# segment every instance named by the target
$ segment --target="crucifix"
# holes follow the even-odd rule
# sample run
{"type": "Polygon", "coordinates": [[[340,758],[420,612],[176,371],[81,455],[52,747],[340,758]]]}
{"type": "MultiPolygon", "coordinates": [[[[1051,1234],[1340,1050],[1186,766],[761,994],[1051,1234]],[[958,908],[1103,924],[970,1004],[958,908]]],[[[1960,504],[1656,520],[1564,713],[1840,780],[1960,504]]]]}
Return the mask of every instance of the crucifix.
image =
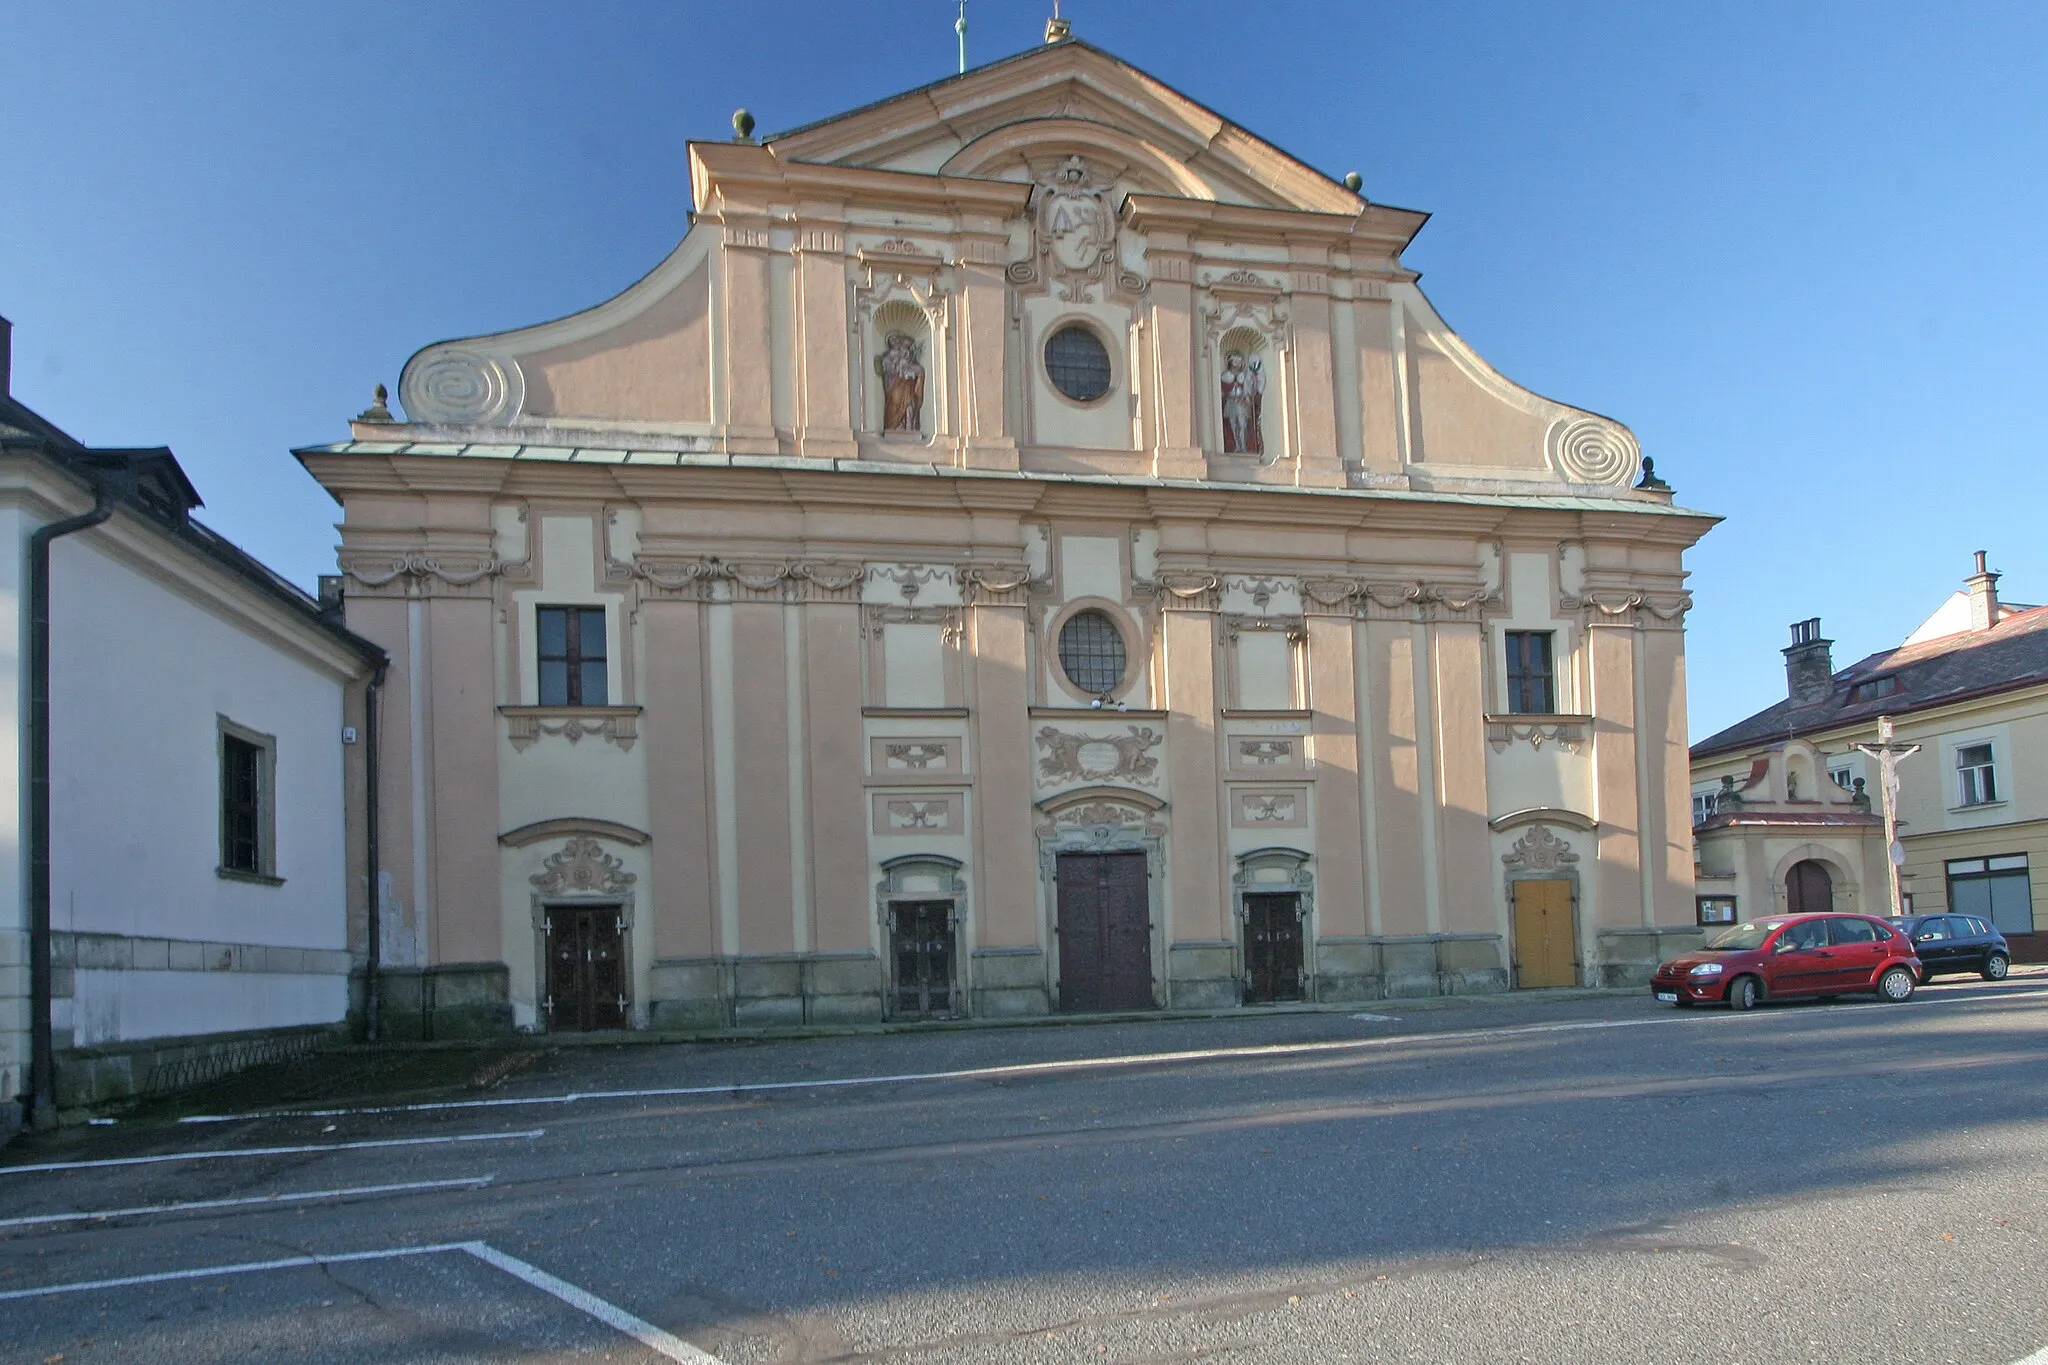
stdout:
{"type": "Polygon", "coordinates": [[[1898,838],[1897,806],[1901,785],[1898,769],[1901,760],[1921,750],[1921,745],[1896,742],[1894,723],[1890,716],[1880,716],[1878,720],[1879,739],[1876,744],[1857,743],[1853,746],[1860,752],[1877,760],[1881,767],[1884,829],[1886,842],[1890,900],[1889,915],[1898,917],[1904,914],[1901,886],[1901,867],[1905,859],[1904,849],[1898,838]]]}

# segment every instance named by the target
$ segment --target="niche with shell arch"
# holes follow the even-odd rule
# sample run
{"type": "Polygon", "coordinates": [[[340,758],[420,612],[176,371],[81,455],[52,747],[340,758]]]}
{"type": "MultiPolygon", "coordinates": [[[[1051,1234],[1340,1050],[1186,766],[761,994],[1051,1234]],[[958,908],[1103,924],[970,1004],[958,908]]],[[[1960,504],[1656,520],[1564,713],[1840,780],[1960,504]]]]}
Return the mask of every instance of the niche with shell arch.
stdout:
{"type": "Polygon", "coordinates": [[[1269,465],[1281,457],[1285,450],[1278,351],[1267,334],[1257,327],[1242,323],[1229,327],[1215,343],[1210,405],[1216,424],[1215,451],[1269,465]]]}
{"type": "Polygon", "coordinates": [[[867,328],[864,385],[867,396],[865,429],[889,440],[929,442],[939,429],[939,380],[932,319],[924,307],[898,296],[875,307],[867,328]]]}

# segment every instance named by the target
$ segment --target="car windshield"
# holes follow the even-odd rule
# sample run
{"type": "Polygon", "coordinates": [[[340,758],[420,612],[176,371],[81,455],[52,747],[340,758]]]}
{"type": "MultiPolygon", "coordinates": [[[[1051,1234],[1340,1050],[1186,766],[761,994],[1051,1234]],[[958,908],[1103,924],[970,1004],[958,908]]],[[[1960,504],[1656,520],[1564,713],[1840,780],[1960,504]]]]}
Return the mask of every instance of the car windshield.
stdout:
{"type": "Polygon", "coordinates": [[[1775,925],[1763,923],[1743,923],[1728,928],[1705,944],[1704,949],[1712,951],[1733,951],[1752,950],[1760,947],[1775,925]]]}

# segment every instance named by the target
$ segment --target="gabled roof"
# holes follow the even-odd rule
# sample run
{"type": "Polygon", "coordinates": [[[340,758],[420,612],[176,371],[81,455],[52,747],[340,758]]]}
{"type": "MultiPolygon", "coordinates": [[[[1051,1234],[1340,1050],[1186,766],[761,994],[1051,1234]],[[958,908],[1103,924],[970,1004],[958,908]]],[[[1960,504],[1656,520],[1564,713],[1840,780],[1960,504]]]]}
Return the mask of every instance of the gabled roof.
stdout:
{"type": "Polygon", "coordinates": [[[1987,630],[1959,632],[1878,652],[1832,675],[1834,688],[1827,700],[1804,704],[1785,699],[1711,736],[1691,748],[1694,759],[1872,719],[1881,714],[1904,715],[1969,699],[2048,683],[2048,607],[2018,610],[1987,630]],[[1895,689],[1882,695],[1856,696],[1856,685],[1887,677],[1895,680],[1895,689]]]}
{"type": "MultiPolygon", "coordinates": [[[[1336,213],[1357,213],[1360,197],[1329,176],[1124,60],[1080,39],[1067,37],[764,139],[783,158],[855,167],[1005,176],[1005,147],[975,147],[985,139],[1013,140],[1020,124],[1089,124],[1137,135],[1167,163],[1176,164],[1209,192],[1191,195],[1249,204],[1336,213]]],[[[1186,179],[1175,190],[1189,192],[1186,179]]]]}
{"type": "Polygon", "coordinates": [[[189,516],[203,501],[169,448],[91,448],[5,393],[0,393],[0,455],[22,455],[47,460],[89,488],[108,491],[117,504],[136,514],[143,523],[206,558],[289,609],[369,663],[386,658],[382,648],[352,632],[322,608],[319,601],[215,531],[189,516]]]}

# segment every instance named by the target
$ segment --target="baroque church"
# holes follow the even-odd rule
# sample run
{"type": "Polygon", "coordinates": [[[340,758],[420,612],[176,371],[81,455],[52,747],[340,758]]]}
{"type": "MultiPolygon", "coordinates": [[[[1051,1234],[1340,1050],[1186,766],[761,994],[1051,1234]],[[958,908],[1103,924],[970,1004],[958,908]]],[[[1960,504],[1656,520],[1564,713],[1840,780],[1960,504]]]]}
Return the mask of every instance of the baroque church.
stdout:
{"type": "Polygon", "coordinates": [[[676,251],[620,296],[558,321],[425,347],[404,366],[396,416],[379,399],[342,442],[296,452],[343,506],[340,586],[348,627],[391,655],[355,780],[372,783],[378,833],[355,869],[371,887],[389,1035],[758,1025],[1343,1001],[1636,981],[1695,926],[1683,658],[1684,554],[1714,519],[1677,507],[1622,424],[1528,392],[1494,370],[1436,314],[1401,257],[1426,215],[1376,203],[1115,57],[1057,30],[1045,46],[782,135],[691,144],[694,219],[676,251]]]}

